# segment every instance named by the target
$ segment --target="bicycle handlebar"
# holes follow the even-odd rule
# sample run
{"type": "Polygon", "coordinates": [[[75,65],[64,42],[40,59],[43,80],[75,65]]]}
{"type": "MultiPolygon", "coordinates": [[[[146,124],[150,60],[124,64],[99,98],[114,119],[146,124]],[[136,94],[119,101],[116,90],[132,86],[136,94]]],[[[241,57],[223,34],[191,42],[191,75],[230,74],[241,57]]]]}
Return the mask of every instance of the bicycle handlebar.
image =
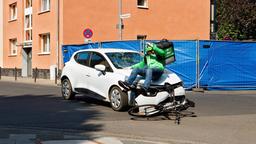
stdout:
{"type": "MultiPolygon", "coordinates": [[[[149,91],[150,95],[145,95],[148,96],[154,96],[159,92],[166,91],[170,93],[174,91],[174,89],[184,85],[181,83],[183,82],[178,82],[180,83],[173,84],[173,85],[166,83],[163,85],[150,85],[150,86],[147,91],[148,93],[149,91]]],[[[137,88],[136,86],[135,90],[141,94],[143,94],[142,90],[141,88],[137,88]]]]}

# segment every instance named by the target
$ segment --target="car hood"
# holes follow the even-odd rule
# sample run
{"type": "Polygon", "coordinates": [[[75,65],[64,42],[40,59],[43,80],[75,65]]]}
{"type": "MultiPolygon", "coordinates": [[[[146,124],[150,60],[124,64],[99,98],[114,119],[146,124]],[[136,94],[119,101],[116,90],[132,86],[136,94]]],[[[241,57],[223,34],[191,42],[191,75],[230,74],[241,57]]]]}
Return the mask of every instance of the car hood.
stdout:
{"type": "Polygon", "coordinates": [[[116,73],[122,75],[126,76],[127,78],[131,73],[132,69],[120,69],[116,70],[116,73]]]}

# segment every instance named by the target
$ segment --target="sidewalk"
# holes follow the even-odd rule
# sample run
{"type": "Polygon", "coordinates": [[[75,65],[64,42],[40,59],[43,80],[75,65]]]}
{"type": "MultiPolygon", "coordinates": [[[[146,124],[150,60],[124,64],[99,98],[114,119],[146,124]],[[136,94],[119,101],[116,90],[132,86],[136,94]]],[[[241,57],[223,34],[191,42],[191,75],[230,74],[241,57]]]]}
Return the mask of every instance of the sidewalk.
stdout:
{"type": "Polygon", "coordinates": [[[39,79],[39,78],[35,80],[34,78],[30,77],[17,77],[17,80],[15,80],[15,77],[2,76],[0,80],[1,81],[15,82],[20,83],[36,84],[41,85],[48,85],[55,86],[53,85],[57,86],[60,85],[60,79],[59,81],[58,79],[56,84],[55,80],[45,79],[39,79]]]}

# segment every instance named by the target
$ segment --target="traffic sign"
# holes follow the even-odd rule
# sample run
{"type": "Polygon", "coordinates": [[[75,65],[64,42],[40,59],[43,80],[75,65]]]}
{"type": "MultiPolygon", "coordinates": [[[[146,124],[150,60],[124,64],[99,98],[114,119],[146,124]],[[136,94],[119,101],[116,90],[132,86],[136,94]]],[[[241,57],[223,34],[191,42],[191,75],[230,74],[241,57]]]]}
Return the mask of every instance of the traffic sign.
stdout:
{"type": "Polygon", "coordinates": [[[88,39],[92,37],[93,35],[93,31],[91,29],[87,28],[83,31],[83,33],[84,37],[88,39]]]}

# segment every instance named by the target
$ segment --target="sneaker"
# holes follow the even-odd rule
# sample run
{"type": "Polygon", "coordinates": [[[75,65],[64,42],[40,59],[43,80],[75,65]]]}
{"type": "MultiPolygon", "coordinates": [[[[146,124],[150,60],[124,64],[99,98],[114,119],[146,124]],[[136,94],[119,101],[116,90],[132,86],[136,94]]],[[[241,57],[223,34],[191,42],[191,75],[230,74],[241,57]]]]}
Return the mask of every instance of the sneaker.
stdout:
{"type": "Polygon", "coordinates": [[[118,81],[118,84],[123,88],[127,90],[130,90],[130,86],[127,82],[123,81],[118,81]]]}

